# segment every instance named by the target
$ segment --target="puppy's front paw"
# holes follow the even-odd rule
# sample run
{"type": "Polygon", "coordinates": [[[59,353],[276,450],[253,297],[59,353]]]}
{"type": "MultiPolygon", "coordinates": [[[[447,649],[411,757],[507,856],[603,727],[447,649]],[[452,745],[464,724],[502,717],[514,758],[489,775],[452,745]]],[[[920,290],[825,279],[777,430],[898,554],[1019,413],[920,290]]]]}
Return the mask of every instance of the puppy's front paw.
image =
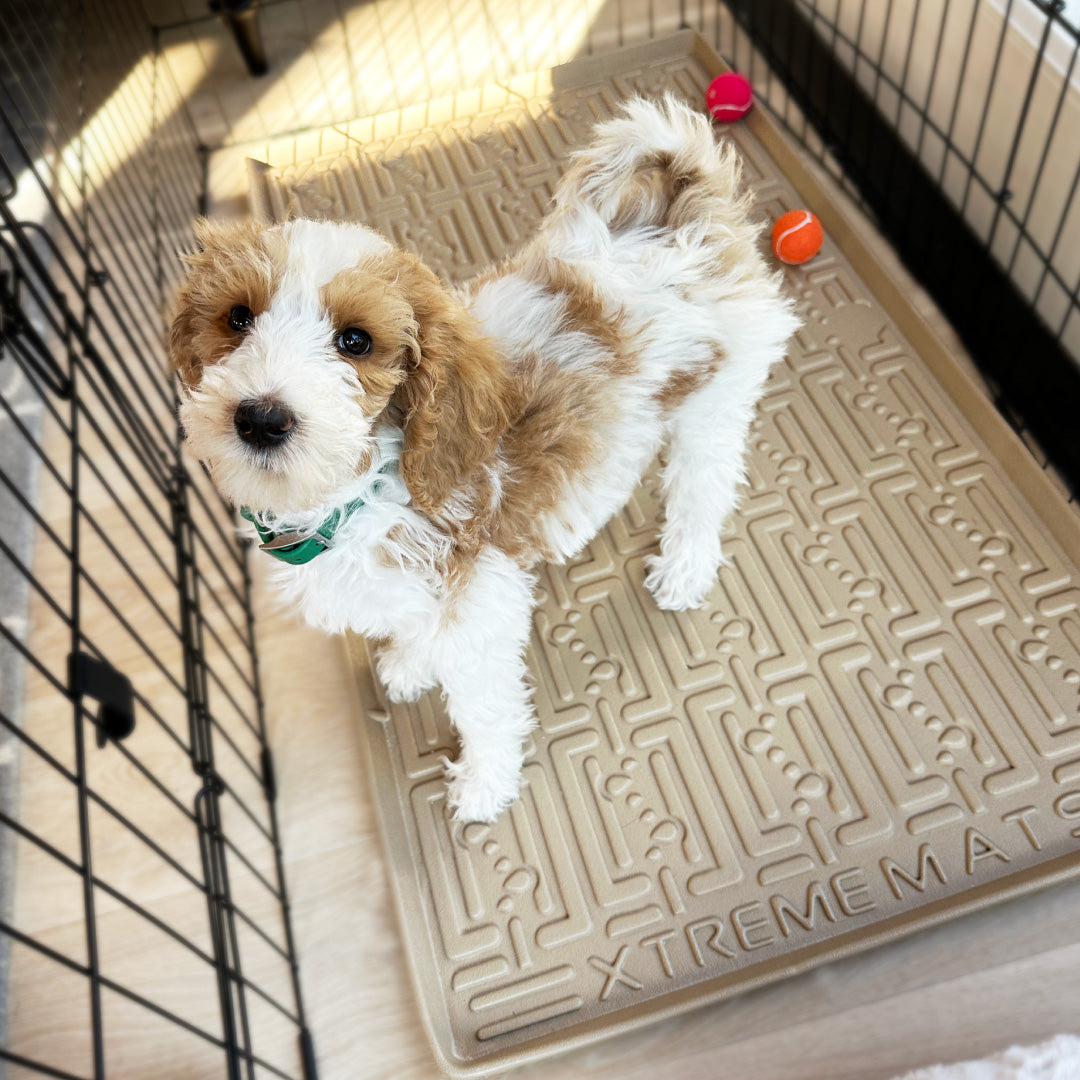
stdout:
{"type": "Polygon", "coordinates": [[[646,559],[647,573],[644,584],[653,596],[659,608],[666,610],[685,610],[699,608],[705,605],[708,594],[717,581],[715,568],[711,567],[705,569],[671,559],[662,554],[650,556],[646,559]]]}
{"type": "Polygon", "coordinates": [[[482,773],[471,768],[466,761],[446,762],[446,769],[448,784],[448,802],[452,810],[454,819],[462,823],[475,822],[493,823],[519,796],[519,771],[504,775],[492,773],[482,773]]]}
{"type": "Polygon", "coordinates": [[[415,701],[436,684],[436,680],[426,669],[422,659],[409,650],[390,645],[376,655],[376,666],[379,677],[386,688],[388,696],[392,702],[403,703],[415,701]]]}

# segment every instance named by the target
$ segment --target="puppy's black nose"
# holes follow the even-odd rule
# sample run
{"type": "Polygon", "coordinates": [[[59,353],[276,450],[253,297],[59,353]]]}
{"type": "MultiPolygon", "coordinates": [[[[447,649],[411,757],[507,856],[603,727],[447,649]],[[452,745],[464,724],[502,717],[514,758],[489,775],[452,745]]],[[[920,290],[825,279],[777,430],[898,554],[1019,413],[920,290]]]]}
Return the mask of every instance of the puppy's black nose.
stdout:
{"type": "Polygon", "coordinates": [[[260,449],[272,448],[285,442],[293,431],[295,424],[295,418],[288,410],[273,400],[260,399],[241,402],[235,411],[234,424],[237,434],[245,443],[260,449]]]}

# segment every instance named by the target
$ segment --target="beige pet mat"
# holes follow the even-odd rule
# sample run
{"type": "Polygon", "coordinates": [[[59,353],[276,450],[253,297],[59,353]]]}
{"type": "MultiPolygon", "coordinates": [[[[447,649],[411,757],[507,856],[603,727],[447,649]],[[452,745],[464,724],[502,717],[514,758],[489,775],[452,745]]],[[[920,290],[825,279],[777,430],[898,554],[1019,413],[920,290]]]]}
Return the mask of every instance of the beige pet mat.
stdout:
{"type": "MultiPolygon", "coordinates": [[[[513,1064],[746,989],[1080,871],[1080,634],[1077,522],[1018,441],[921,322],[759,107],[732,129],[766,218],[808,204],[826,224],[824,251],[786,276],[805,322],[785,364],[774,371],[752,432],[749,486],[724,541],[730,560],[705,611],[663,614],[642,587],[644,557],[655,548],[658,512],[655,475],[578,560],[543,572],[530,657],[539,719],[520,801],[493,827],[448,822],[441,762],[456,746],[436,694],[411,707],[387,707],[361,641],[352,649],[371,733],[372,774],[401,922],[426,1023],[444,1068],[462,1076],[513,1064]]],[[[453,279],[466,278],[524,241],[542,214],[566,156],[625,95],[674,90],[699,107],[719,61],[690,33],[323,135],[317,147],[283,141],[254,176],[256,207],[275,219],[298,213],[365,220],[453,279]]]]}

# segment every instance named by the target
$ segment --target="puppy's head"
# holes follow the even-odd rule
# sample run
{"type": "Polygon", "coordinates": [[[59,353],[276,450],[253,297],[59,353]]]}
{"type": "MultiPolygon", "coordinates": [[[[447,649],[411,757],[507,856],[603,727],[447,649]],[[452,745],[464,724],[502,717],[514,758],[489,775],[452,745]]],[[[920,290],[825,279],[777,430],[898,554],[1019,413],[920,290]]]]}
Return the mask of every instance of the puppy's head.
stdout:
{"type": "Polygon", "coordinates": [[[296,220],[281,226],[201,222],[197,229],[198,251],[186,259],[188,270],[169,335],[173,361],[181,381],[180,417],[192,452],[207,464],[221,493],[235,503],[280,515],[307,510],[325,501],[371,464],[376,426],[396,419],[406,427],[402,471],[415,503],[434,514],[481,459],[493,452],[502,414],[499,366],[488,342],[474,331],[469,317],[425,266],[364,226],[296,220]]]}

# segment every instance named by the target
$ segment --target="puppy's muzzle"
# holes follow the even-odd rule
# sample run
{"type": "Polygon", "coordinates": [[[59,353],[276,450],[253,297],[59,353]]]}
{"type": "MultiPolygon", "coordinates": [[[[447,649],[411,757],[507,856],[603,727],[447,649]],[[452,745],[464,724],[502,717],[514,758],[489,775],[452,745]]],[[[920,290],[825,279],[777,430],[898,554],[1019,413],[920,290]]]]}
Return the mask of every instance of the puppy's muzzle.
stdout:
{"type": "Polygon", "coordinates": [[[285,443],[295,429],[296,419],[290,411],[274,400],[259,399],[243,401],[237,408],[234,417],[234,426],[239,438],[248,445],[261,450],[273,449],[285,443]]]}

